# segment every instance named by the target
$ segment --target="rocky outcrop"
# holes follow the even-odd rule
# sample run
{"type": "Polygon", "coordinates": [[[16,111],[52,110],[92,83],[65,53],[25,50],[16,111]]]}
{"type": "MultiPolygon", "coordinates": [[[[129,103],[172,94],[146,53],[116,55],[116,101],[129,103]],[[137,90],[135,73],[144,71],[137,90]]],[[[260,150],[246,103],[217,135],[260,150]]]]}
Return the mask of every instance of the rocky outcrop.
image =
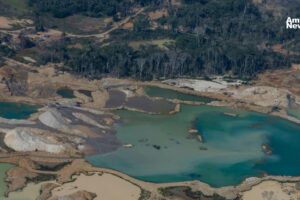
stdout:
{"type": "Polygon", "coordinates": [[[187,132],[189,132],[189,137],[192,138],[196,139],[198,142],[203,143],[204,143],[204,139],[201,133],[198,133],[200,132],[196,129],[191,129],[187,132]]]}
{"type": "Polygon", "coordinates": [[[271,147],[267,144],[263,144],[262,147],[262,151],[267,155],[272,155],[273,152],[271,147]]]}
{"type": "Polygon", "coordinates": [[[38,129],[26,128],[17,128],[10,130],[6,131],[6,136],[5,134],[4,140],[5,144],[10,148],[16,151],[26,152],[29,151],[43,151],[51,153],[61,153],[65,151],[66,150],[66,146],[58,140],[60,139],[56,137],[50,133],[46,131],[38,129]]]}

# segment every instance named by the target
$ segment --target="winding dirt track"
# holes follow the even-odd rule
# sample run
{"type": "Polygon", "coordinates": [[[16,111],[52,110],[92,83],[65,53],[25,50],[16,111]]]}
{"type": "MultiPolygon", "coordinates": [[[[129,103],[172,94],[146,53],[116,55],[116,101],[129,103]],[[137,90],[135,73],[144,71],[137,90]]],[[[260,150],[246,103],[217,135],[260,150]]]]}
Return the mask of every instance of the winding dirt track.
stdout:
{"type": "MultiPolygon", "coordinates": [[[[85,35],[79,34],[66,33],[67,36],[77,38],[85,38],[94,37],[98,38],[103,39],[107,38],[109,34],[115,30],[119,29],[121,27],[125,24],[129,22],[129,21],[133,19],[143,12],[146,8],[142,7],[144,8],[140,8],[138,11],[122,20],[114,25],[112,28],[104,32],[95,34],[89,34],[85,35]]],[[[17,30],[12,30],[14,31],[6,30],[0,30],[0,33],[11,34],[19,34],[23,30],[25,29],[21,29],[17,30]]],[[[32,26],[30,27],[25,27],[28,28],[35,28],[32,26]]]]}
{"type": "Polygon", "coordinates": [[[145,8],[142,8],[137,11],[137,12],[130,16],[129,16],[113,26],[112,28],[102,33],[96,34],[82,35],[67,33],[67,35],[71,37],[82,38],[92,37],[101,38],[106,38],[109,34],[115,30],[119,29],[121,27],[125,24],[129,22],[129,21],[133,19],[143,12],[144,12],[145,8]]]}

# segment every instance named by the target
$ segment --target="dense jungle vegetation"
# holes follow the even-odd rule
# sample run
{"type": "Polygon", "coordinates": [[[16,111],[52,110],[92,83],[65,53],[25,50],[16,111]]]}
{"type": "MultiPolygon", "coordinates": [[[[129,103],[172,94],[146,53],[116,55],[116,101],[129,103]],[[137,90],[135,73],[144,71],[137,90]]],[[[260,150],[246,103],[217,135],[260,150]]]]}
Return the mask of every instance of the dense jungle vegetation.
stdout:
{"type": "MultiPolygon", "coordinates": [[[[249,0],[181,0],[176,4],[169,0],[46,0],[29,0],[29,5],[33,10],[37,29],[42,30],[47,27],[47,21],[41,21],[39,16],[48,15],[62,20],[74,15],[81,15],[98,18],[112,17],[115,22],[119,21],[133,14],[139,7],[145,7],[145,12],[133,19],[133,29],[118,29],[111,33],[109,38],[100,42],[88,38],[81,43],[81,48],[69,48],[74,42],[64,35],[60,40],[42,47],[39,51],[40,62],[44,64],[48,62],[64,62],[68,71],[91,78],[100,78],[104,76],[129,77],[144,80],[172,77],[193,76],[204,76],[214,74],[228,74],[242,78],[252,78],[264,70],[288,67],[293,63],[300,61],[298,55],[290,52],[298,52],[300,48],[300,37],[299,30],[286,30],[285,25],[286,15],[275,15],[273,11],[266,10],[249,0]],[[164,10],[166,14],[156,19],[149,17],[148,13],[164,10]],[[284,54],[273,49],[276,44],[281,44],[289,53],[284,54]],[[130,45],[134,41],[150,41],[137,47],[130,45]],[[168,40],[168,44],[158,45],[150,42],[168,40]]],[[[284,6],[285,12],[293,16],[300,4],[295,1],[291,7],[284,6]]]]}

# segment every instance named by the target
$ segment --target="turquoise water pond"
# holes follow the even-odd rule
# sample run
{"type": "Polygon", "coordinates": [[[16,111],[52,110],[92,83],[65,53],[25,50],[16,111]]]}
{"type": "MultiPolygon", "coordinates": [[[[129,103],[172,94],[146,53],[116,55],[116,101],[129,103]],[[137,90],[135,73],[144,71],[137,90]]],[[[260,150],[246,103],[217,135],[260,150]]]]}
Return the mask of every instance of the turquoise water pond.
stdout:
{"type": "Polygon", "coordinates": [[[144,89],[147,95],[151,97],[160,97],[168,99],[176,99],[184,101],[194,101],[199,102],[208,103],[214,100],[214,99],[206,97],[196,96],[197,95],[192,95],[181,93],[178,92],[173,90],[160,88],[158,87],[146,86],[144,89]]]}
{"type": "Polygon", "coordinates": [[[282,119],[261,114],[219,107],[203,106],[187,106],[182,106],[182,111],[174,115],[151,115],[127,111],[119,111],[118,113],[124,121],[117,126],[117,137],[125,144],[133,144],[134,148],[121,148],[110,154],[89,156],[87,159],[94,165],[118,170],[142,180],[154,182],[172,182],[177,181],[200,180],[217,187],[237,184],[247,177],[254,176],[259,176],[263,173],[274,175],[300,175],[300,126],[282,119]],[[197,128],[204,138],[206,143],[202,144],[195,139],[190,139],[188,131],[191,127],[197,128]],[[269,144],[273,151],[273,155],[267,156],[261,150],[261,144],[269,144]],[[237,117],[227,116],[225,112],[237,113],[237,117]]]}
{"type": "Polygon", "coordinates": [[[9,119],[25,119],[29,117],[32,114],[36,112],[37,112],[38,107],[33,105],[19,103],[1,102],[0,103],[0,117],[6,118],[9,119]]]}

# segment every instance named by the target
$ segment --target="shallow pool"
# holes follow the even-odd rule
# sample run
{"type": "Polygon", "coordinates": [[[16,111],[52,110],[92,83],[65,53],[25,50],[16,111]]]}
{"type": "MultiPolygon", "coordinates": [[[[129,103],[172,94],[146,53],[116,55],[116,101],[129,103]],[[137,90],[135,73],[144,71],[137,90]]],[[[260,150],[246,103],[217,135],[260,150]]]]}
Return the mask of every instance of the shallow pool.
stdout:
{"type": "Polygon", "coordinates": [[[117,126],[118,138],[125,144],[133,144],[134,148],[123,148],[108,154],[91,156],[87,158],[92,164],[102,167],[112,168],[146,181],[159,182],[172,182],[177,181],[200,180],[215,186],[221,186],[237,184],[247,177],[252,176],[259,176],[263,173],[268,173],[274,175],[300,175],[300,144],[300,126],[282,119],[256,113],[218,107],[202,106],[182,106],[182,111],[174,115],[151,115],[135,112],[123,111],[117,112],[125,122],[117,126]],[[205,144],[201,143],[195,139],[190,139],[188,131],[193,125],[204,136],[205,144]],[[269,144],[275,154],[268,156],[262,152],[262,144],[269,144]],[[237,117],[226,115],[227,112],[237,113],[237,117]]]}
{"type": "Polygon", "coordinates": [[[75,98],[74,91],[68,88],[61,88],[57,90],[57,94],[64,98],[70,99],[75,98]]]}

